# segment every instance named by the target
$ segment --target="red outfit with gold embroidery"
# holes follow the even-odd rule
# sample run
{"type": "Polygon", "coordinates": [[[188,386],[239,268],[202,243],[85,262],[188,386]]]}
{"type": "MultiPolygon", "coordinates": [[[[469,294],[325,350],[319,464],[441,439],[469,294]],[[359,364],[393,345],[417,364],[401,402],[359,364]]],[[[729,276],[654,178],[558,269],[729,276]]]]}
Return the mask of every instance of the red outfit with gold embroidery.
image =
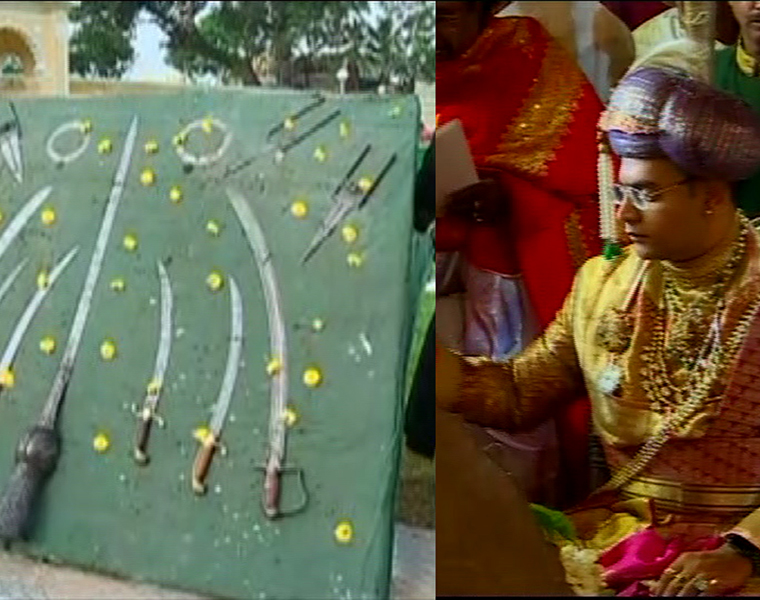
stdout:
{"type": "MultiPolygon", "coordinates": [[[[460,251],[474,267],[506,276],[520,273],[542,330],[554,317],[570,289],[576,269],[588,258],[599,253],[596,164],[597,160],[596,128],[602,105],[594,90],[570,55],[531,17],[493,18],[474,46],[461,58],[436,64],[437,111],[440,125],[455,118],[461,121],[480,175],[499,179],[510,202],[508,219],[497,225],[478,225],[449,217],[437,219],[437,251],[460,251]]],[[[560,443],[579,460],[585,457],[588,411],[586,402],[560,420],[560,443]]]]}

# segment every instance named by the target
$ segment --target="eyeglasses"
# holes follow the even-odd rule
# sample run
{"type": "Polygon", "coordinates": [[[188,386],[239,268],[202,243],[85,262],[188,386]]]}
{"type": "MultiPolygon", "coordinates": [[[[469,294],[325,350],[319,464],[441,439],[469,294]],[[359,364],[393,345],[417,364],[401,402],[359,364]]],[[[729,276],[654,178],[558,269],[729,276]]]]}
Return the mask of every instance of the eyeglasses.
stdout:
{"type": "Polygon", "coordinates": [[[692,178],[687,178],[665,187],[654,189],[637,187],[628,185],[618,184],[613,184],[613,190],[615,197],[615,205],[616,209],[620,207],[628,196],[633,204],[638,210],[646,210],[664,193],[689,182],[692,178]]]}

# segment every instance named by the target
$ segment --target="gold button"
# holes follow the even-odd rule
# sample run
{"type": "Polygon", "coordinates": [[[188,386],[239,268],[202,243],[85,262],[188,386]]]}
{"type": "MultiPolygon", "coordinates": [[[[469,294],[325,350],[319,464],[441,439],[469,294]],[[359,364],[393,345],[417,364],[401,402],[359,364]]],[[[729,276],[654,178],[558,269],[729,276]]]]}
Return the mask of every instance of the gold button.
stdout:
{"type": "Polygon", "coordinates": [[[41,219],[42,223],[46,226],[51,226],[56,222],[57,218],[56,211],[52,207],[48,207],[43,210],[41,214],[41,219]]]}
{"type": "Polygon", "coordinates": [[[307,387],[314,388],[318,387],[322,382],[322,375],[319,369],[315,367],[310,367],[304,372],[303,379],[304,383],[307,387]]]}
{"type": "Polygon", "coordinates": [[[54,353],[56,348],[56,339],[52,336],[45,336],[40,342],[40,350],[45,354],[50,355],[54,353]]]}
{"type": "Polygon", "coordinates": [[[123,246],[127,251],[132,252],[136,250],[138,246],[138,242],[137,237],[133,234],[128,234],[124,236],[123,242],[123,246]]]}
{"type": "Polygon", "coordinates": [[[336,526],[334,531],[334,535],[337,542],[341,544],[347,544],[351,542],[354,534],[353,530],[353,526],[351,522],[347,520],[341,520],[336,526]]]}
{"type": "Polygon", "coordinates": [[[105,453],[110,447],[110,440],[108,436],[104,433],[98,433],[93,440],[93,447],[96,452],[101,453],[105,453]]]}
{"type": "Polygon", "coordinates": [[[299,200],[294,202],[291,206],[291,214],[295,217],[301,219],[305,218],[308,214],[308,205],[304,200],[299,200]]]}
{"type": "Polygon", "coordinates": [[[151,169],[144,169],[141,174],[140,180],[143,186],[149,186],[154,184],[156,177],[155,172],[151,169]]]}
{"type": "Polygon", "coordinates": [[[111,154],[113,147],[112,141],[108,138],[103,138],[98,145],[98,154],[111,154]]]}
{"type": "Polygon", "coordinates": [[[158,142],[153,139],[145,143],[144,149],[147,154],[154,154],[158,152],[159,148],[158,142]]]}
{"type": "Polygon", "coordinates": [[[108,339],[101,344],[100,350],[101,358],[106,361],[112,361],[116,357],[117,351],[115,341],[108,339]]]}
{"type": "Polygon", "coordinates": [[[207,285],[211,291],[219,291],[223,287],[224,283],[224,279],[221,273],[217,271],[213,271],[207,276],[206,281],[207,285]]]}

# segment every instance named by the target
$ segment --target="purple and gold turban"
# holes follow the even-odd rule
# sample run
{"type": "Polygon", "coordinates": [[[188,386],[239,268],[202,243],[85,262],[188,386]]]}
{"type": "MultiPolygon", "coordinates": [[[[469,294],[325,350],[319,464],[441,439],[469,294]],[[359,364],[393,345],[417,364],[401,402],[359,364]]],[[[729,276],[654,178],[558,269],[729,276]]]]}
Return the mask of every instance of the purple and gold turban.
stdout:
{"type": "Polygon", "coordinates": [[[613,93],[608,107],[600,119],[599,128],[607,134],[610,146],[618,156],[632,158],[668,158],[688,174],[700,177],[720,179],[732,182],[748,178],[760,168],[760,117],[742,99],[716,89],[709,84],[676,70],[652,66],[637,68],[624,77],[613,93]]]}

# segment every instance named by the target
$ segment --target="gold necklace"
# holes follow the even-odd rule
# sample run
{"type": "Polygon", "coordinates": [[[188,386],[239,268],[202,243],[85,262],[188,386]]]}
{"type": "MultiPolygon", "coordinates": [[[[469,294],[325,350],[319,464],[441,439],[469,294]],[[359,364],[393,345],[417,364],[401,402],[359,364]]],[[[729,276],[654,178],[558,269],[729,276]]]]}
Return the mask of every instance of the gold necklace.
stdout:
{"type": "MultiPolygon", "coordinates": [[[[742,216],[740,234],[732,246],[729,258],[720,270],[716,279],[706,292],[690,303],[685,301],[674,281],[665,272],[664,281],[665,310],[658,310],[655,315],[650,342],[642,351],[641,383],[652,409],[656,412],[669,414],[688,399],[696,388],[710,390],[721,373],[726,362],[731,359],[736,348],[721,348],[721,326],[725,310],[725,295],[735,275],[736,269],[745,254],[750,222],[742,216]],[[677,362],[683,375],[679,384],[673,381],[670,363],[677,362]],[[667,326],[669,313],[674,318],[669,332],[667,326]],[[701,344],[697,344],[700,338],[705,341],[701,344]]],[[[733,344],[738,348],[738,341],[733,344]]]]}

